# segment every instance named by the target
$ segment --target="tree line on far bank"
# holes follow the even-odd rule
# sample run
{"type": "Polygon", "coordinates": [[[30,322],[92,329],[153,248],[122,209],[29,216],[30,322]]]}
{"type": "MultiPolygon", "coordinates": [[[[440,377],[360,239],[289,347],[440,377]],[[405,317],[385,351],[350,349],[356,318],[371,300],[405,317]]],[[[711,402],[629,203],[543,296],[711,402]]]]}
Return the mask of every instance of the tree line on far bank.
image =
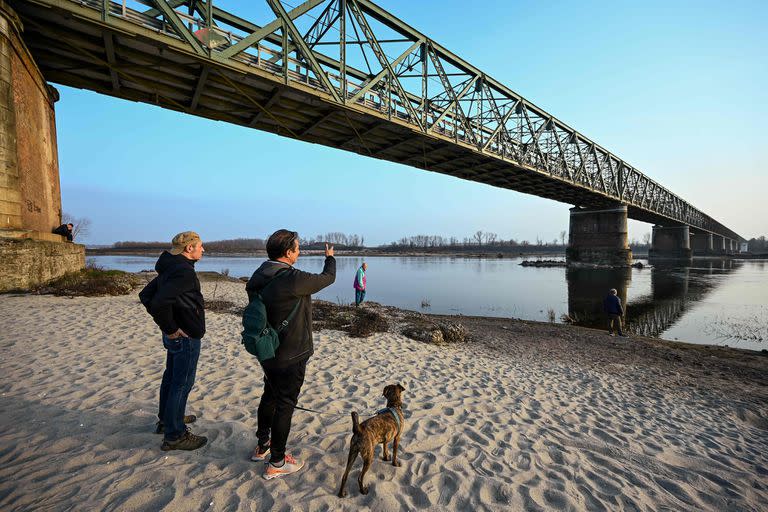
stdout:
{"type": "Polygon", "coordinates": [[[748,252],[755,254],[768,254],[768,241],[765,236],[761,236],[757,238],[752,238],[748,240],[748,252]]]}
{"type": "MultiPolygon", "coordinates": [[[[455,237],[445,237],[438,235],[419,235],[404,237],[386,246],[379,247],[382,251],[389,252],[416,251],[423,252],[431,252],[508,253],[564,253],[567,246],[567,231],[561,231],[558,238],[547,241],[537,236],[535,241],[531,242],[525,239],[516,239],[512,238],[505,240],[499,237],[496,233],[477,230],[470,236],[461,238],[455,237]]],[[[634,253],[646,253],[650,245],[650,233],[645,233],[642,243],[636,239],[630,240],[630,247],[634,253]]]]}
{"type": "MultiPolygon", "coordinates": [[[[238,252],[261,251],[265,250],[265,240],[256,238],[251,239],[247,238],[212,241],[204,241],[205,250],[212,252],[238,252]]],[[[118,241],[112,245],[111,249],[130,252],[151,251],[155,250],[160,251],[169,248],[169,242],[118,241]]]]}
{"type": "MultiPolygon", "coordinates": [[[[446,237],[438,235],[417,235],[405,237],[385,245],[366,247],[364,236],[356,234],[347,234],[340,232],[331,232],[308,238],[300,237],[302,248],[306,250],[323,249],[326,242],[332,244],[339,250],[373,250],[389,253],[407,252],[462,253],[466,252],[499,253],[563,253],[567,245],[567,233],[561,230],[559,238],[547,242],[538,237],[534,241],[510,239],[504,240],[494,233],[477,230],[471,236],[460,239],[456,237],[446,237]]],[[[207,252],[224,253],[238,253],[265,252],[267,240],[259,238],[238,238],[234,239],[204,241],[207,252]]],[[[168,248],[168,242],[119,241],[103,251],[138,252],[160,251],[168,248]]],[[[647,252],[650,234],[645,234],[644,244],[632,239],[630,246],[634,252],[647,252]]]]}
{"type": "MultiPolygon", "coordinates": [[[[460,238],[435,235],[417,235],[405,237],[386,245],[365,247],[363,235],[351,235],[338,232],[332,232],[309,238],[300,238],[302,248],[306,250],[323,249],[325,243],[330,243],[340,250],[374,250],[387,253],[408,252],[461,253],[465,252],[474,253],[557,253],[564,252],[567,245],[567,234],[562,230],[558,239],[545,241],[538,237],[534,241],[511,239],[505,240],[498,237],[495,233],[478,230],[469,237],[460,238]]],[[[239,253],[262,252],[266,251],[266,240],[259,238],[238,238],[222,240],[205,241],[206,251],[218,253],[239,253]]],[[[110,248],[99,249],[102,251],[139,252],[159,252],[169,247],[168,242],[119,241],[114,243],[110,248]]],[[[768,241],[765,236],[748,239],[748,252],[756,255],[768,254],[768,241]]],[[[635,254],[642,254],[647,252],[650,246],[650,233],[645,233],[641,242],[636,239],[630,240],[630,247],[635,254]]]]}
{"type": "MultiPolygon", "coordinates": [[[[300,237],[300,242],[303,249],[324,249],[324,244],[329,243],[342,250],[364,249],[364,236],[355,234],[350,235],[339,232],[331,232],[310,238],[300,237]]],[[[220,253],[235,253],[264,252],[266,248],[266,240],[259,238],[236,238],[222,240],[204,241],[206,251],[220,253]]],[[[161,251],[170,247],[168,242],[119,241],[112,244],[111,248],[105,249],[114,251],[129,252],[161,251]]]]}

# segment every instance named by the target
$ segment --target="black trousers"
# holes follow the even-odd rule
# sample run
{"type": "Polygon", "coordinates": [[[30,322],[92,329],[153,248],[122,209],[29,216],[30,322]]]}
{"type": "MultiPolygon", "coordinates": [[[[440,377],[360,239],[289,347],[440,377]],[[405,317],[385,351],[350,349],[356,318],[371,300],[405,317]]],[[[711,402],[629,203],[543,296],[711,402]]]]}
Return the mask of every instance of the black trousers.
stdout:
{"type": "Polygon", "coordinates": [[[305,376],[307,360],[284,368],[264,369],[265,377],[265,388],[258,407],[258,417],[257,437],[260,446],[264,446],[270,440],[271,457],[270,462],[279,462],[284,458],[285,454],[287,439],[290,432],[292,417],[305,376]]]}

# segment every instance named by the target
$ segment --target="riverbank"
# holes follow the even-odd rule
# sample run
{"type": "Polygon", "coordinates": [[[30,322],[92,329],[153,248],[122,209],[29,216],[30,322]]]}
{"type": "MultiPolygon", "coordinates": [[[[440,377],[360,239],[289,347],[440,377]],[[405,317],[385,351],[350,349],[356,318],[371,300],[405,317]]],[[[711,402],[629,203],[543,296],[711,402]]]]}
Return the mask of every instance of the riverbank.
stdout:
{"type": "MultiPolygon", "coordinates": [[[[601,331],[570,326],[494,318],[423,315],[373,305],[389,322],[388,330],[361,339],[329,328],[315,333],[316,353],[310,364],[299,405],[325,412],[324,416],[297,410],[289,446],[309,464],[300,477],[266,482],[260,478],[261,466],[247,459],[254,444],[255,408],[263,383],[260,369],[239,345],[240,319],[228,313],[210,312],[197,379],[188,410],[200,417],[193,430],[209,436],[209,445],[195,453],[160,452],[160,438],[153,434],[155,403],[164,357],[154,324],[133,295],[119,297],[75,298],[27,295],[0,295],[0,315],[7,319],[0,337],[0,507],[4,510],[51,509],[194,510],[491,510],[578,509],[759,510],[768,500],[768,357],[749,351],[666,342],[649,338],[611,338],[601,331]],[[381,388],[393,382],[403,383],[407,421],[401,447],[401,468],[376,460],[368,474],[371,492],[362,497],[355,487],[360,461],[351,473],[347,499],[336,498],[351,431],[349,412],[369,413],[383,407],[381,388]],[[438,345],[413,340],[398,333],[414,317],[430,322],[460,322],[470,334],[468,342],[438,345]]],[[[207,275],[202,282],[205,298],[244,306],[243,283],[207,275]]]]}
{"type": "MultiPolygon", "coordinates": [[[[521,258],[565,257],[565,251],[542,252],[500,251],[492,248],[487,250],[477,249],[469,251],[390,250],[369,249],[355,250],[335,249],[336,256],[360,257],[443,257],[466,258],[521,258]]],[[[86,248],[86,256],[134,256],[157,257],[163,250],[95,248],[86,248]]],[[[241,258],[267,258],[266,251],[234,252],[228,252],[206,251],[206,256],[241,258]]],[[[302,255],[324,256],[324,249],[302,249],[302,255]]],[[[638,257],[648,257],[642,254],[638,257]]]]}

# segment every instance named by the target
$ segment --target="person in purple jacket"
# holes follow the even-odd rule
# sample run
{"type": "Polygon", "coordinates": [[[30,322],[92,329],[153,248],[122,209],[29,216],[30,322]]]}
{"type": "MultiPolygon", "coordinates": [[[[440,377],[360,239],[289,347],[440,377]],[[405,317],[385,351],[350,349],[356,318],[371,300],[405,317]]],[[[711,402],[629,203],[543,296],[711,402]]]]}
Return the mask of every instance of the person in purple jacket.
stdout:
{"type": "Polygon", "coordinates": [[[355,306],[359,306],[364,300],[366,292],[366,279],[367,263],[364,262],[358,269],[356,273],[353,286],[355,290],[355,306]]]}

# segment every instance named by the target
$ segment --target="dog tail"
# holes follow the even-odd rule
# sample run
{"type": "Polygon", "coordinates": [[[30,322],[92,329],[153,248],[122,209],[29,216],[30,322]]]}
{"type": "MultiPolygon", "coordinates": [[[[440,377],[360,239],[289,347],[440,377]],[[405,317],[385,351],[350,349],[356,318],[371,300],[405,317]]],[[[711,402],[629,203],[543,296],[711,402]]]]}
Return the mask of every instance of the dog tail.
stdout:
{"type": "Polygon", "coordinates": [[[351,413],[353,424],[353,433],[359,435],[361,432],[358,415],[355,411],[351,413]]]}

